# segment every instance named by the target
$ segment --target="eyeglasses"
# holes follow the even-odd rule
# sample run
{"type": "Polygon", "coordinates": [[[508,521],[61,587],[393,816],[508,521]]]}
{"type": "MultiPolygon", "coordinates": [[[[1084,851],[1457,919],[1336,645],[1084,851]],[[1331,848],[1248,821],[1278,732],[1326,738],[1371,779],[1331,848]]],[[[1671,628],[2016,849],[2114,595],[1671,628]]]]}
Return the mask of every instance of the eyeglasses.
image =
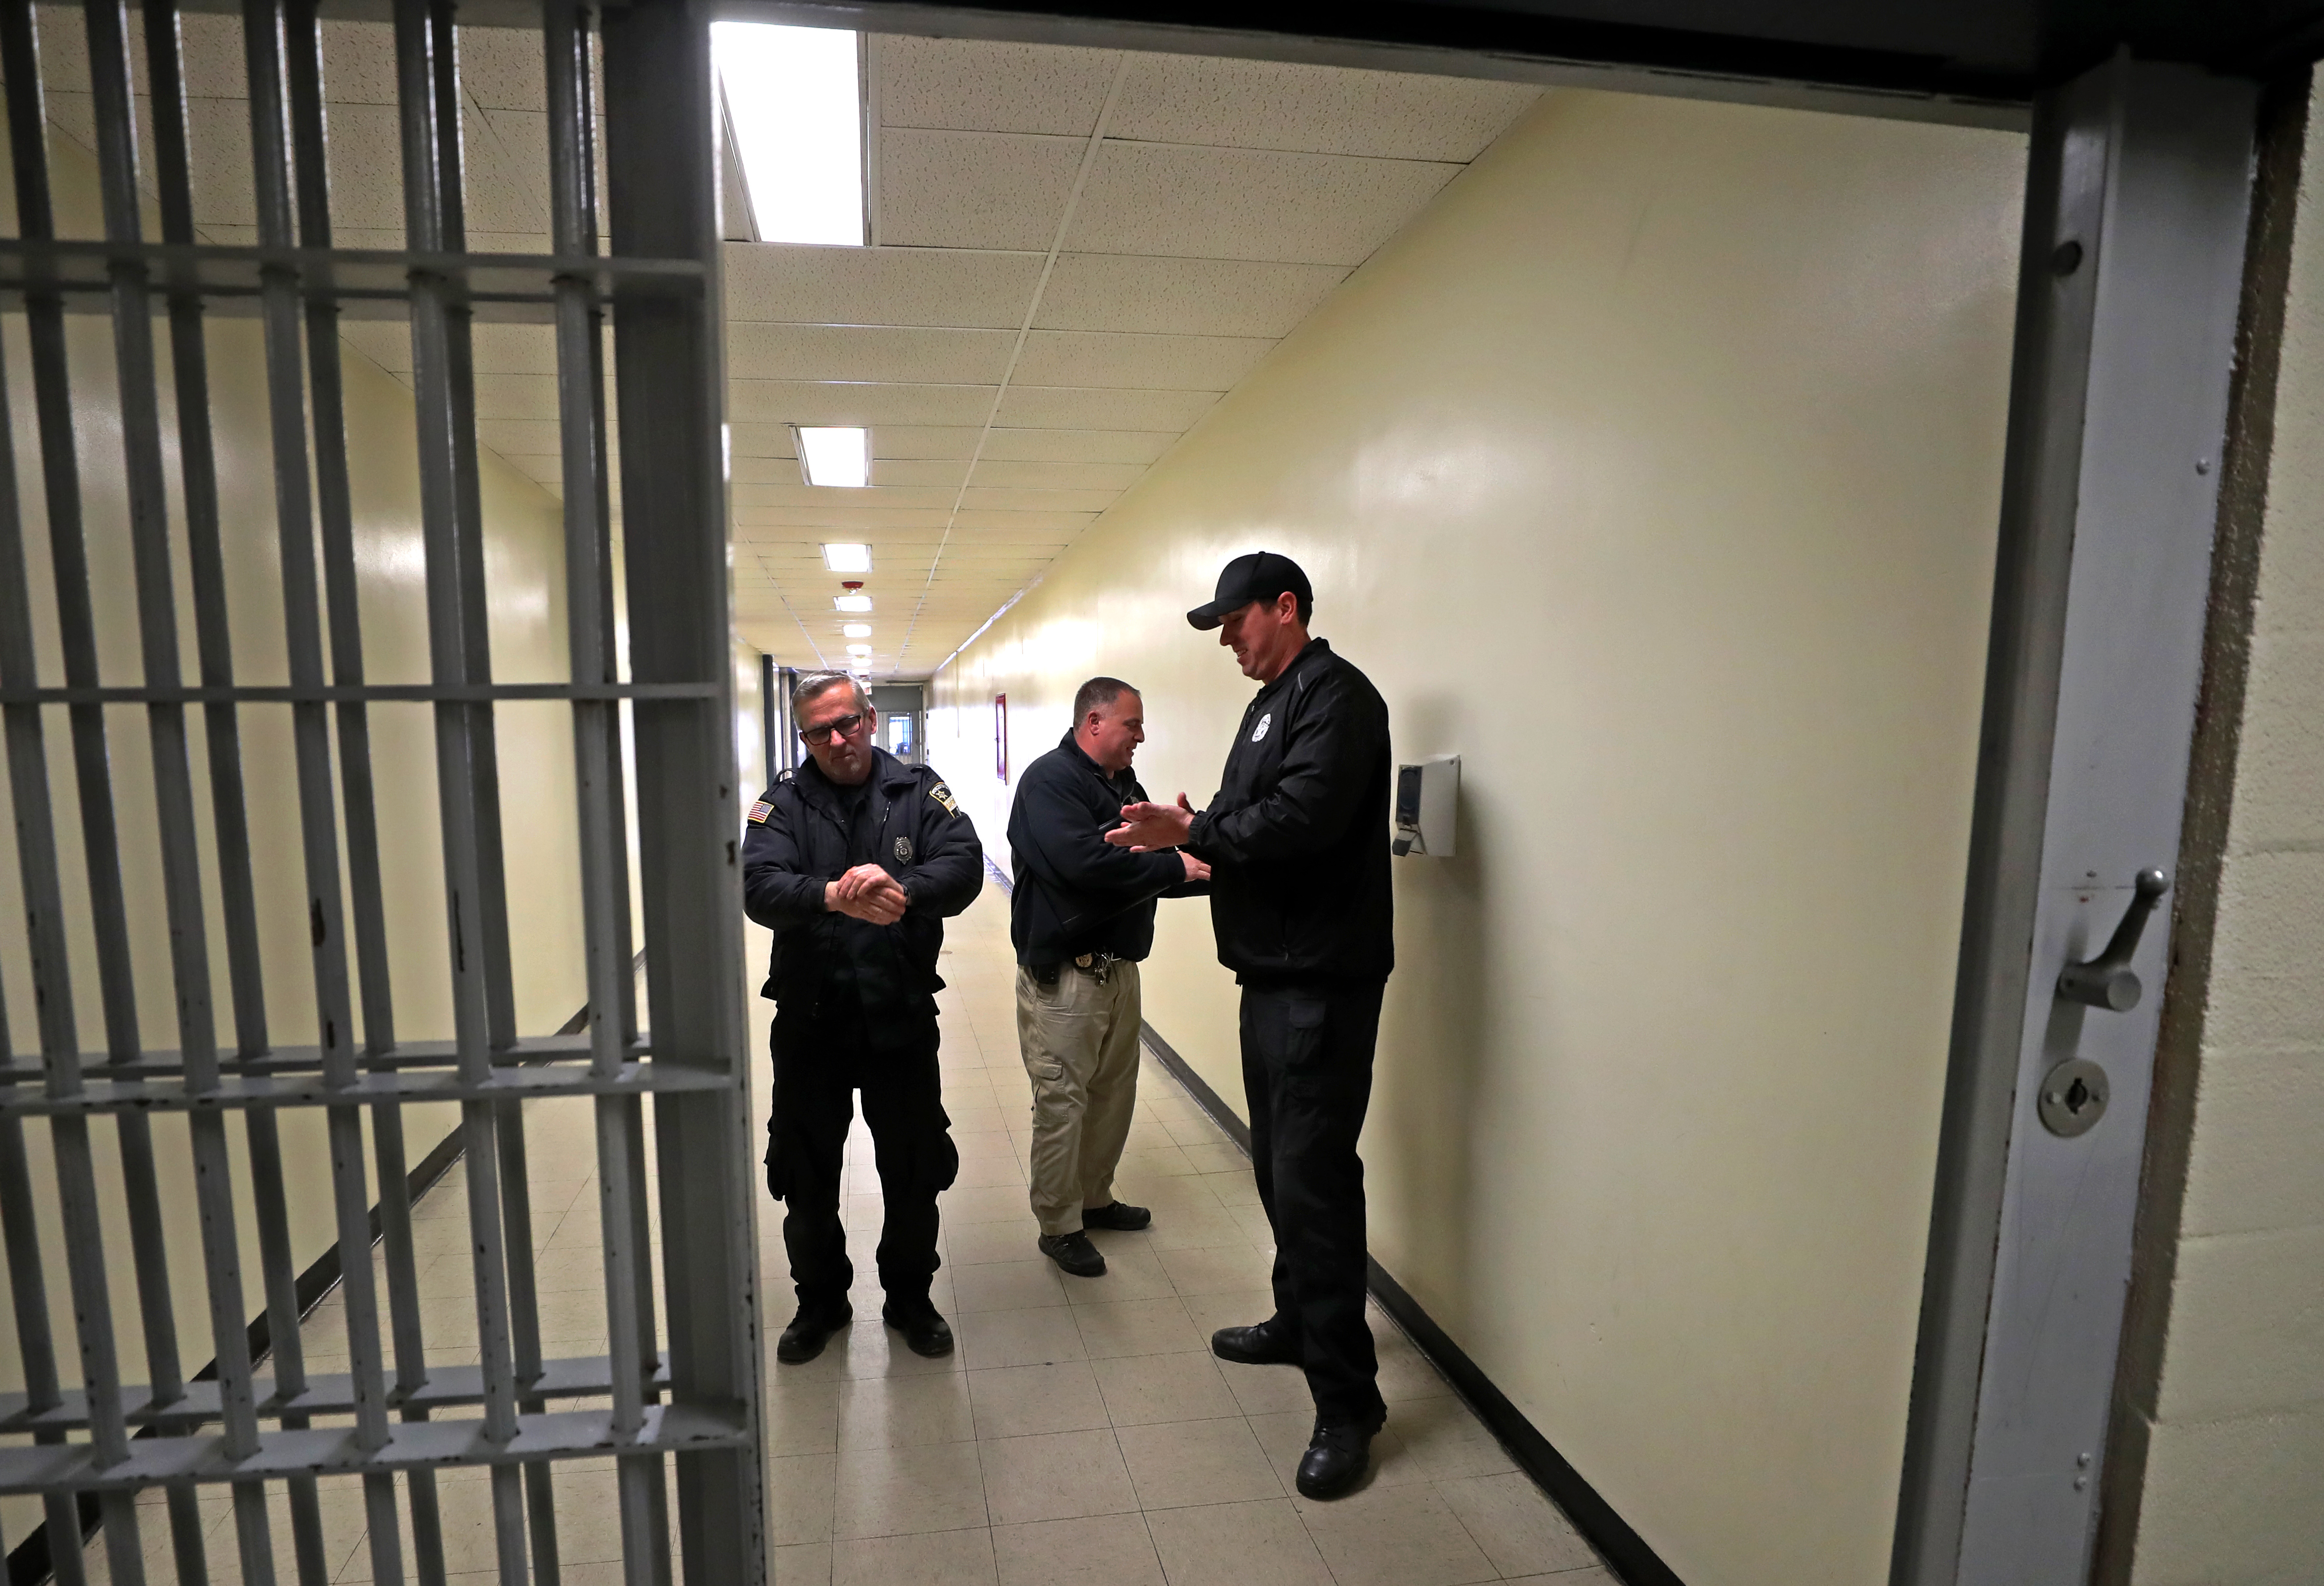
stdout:
{"type": "Polygon", "coordinates": [[[852,737],[865,721],[864,714],[858,713],[841,716],[821,725],[802,729],[799,734],[803,742],[811,746],[821,747],[830,742],[835,737],[852,737]]]}

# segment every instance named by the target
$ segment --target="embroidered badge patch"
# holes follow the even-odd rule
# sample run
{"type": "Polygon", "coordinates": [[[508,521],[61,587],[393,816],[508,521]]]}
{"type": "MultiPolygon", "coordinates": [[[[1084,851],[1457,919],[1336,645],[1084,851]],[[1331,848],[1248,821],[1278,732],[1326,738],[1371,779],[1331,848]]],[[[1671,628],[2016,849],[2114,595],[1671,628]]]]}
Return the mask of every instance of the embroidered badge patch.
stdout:
{"type": "Polygon", "coordinates": [[[898,836],[893,844],[893,851],[898,863],[909,863],[913,853],[913,844],[908,837],[898,836]]]}
{"type": "Polygon", "coordinates": [[[1255,743],[1260,742],[1266,735],[1271,724],[1271,712],[1262,715],[1250,735],[1250,742],[1255,743]]]}
{"type": "Polygon", "coordinates": [[[762,825],[771,813],[771,805],[764,800],[756,802],[752,806],[747,817],[750,822],[762,825]]]}
{"type": "Polygon", "coordinates": [[[937,802],[955,817],[961,813],[956,800],[945,783],[939,781],[929,788],[929,797],[937,802]]]}

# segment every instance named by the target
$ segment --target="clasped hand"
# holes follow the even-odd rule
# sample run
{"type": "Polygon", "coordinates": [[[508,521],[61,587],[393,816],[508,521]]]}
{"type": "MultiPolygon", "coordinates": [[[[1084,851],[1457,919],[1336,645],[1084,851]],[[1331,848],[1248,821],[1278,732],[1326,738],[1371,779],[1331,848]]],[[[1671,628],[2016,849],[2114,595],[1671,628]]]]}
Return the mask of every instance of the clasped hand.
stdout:
{"type": "MultiPolygon", "coordinates": [[[[1184,792],[1179,794],[1175,807],[1149,801],[1127,804],[1121,811],[1123,824],[1105,834],[1107,843],[1142,853],[1183,846],[1189,838],[1194,812],[1184,792]]],[[[1190,857],[1189,880],[1205,879],[1195,875],[1190,867],[1203,862],[1190,857]]]]}
{"type": "Polygon", "coordinates": [[[888,871],[879,864],[868,863],[853,867],[838,878],[825,884],[825,902],[827,909],[881,926],[896,923],[905,912],[909,900],[903,886],[888,871]]]}

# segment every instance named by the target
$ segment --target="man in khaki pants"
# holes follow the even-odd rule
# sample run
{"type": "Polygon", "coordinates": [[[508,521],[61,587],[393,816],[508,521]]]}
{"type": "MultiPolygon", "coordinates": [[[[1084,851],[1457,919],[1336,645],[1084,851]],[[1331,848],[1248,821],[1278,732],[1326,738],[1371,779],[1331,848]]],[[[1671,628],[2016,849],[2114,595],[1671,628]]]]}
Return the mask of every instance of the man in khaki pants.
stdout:
{"type": "Polygon", "coordinates": [[[1105,1271],[1105,1260],[1087,1237],[1087,1228],[1137,1230],[1150,1225],[1150,1212],[1115,1200],[1111,1182],[1134,1112],[1141,1014],[1139,964],[1151,948],[1157,899],[1206,891],[1209,867],[1182,850],[1134,853],[1104,842],[1126,806],[1147,799],[1130,766],[1143,735],[1142,699],[1126,682],[1102,676],[1082,684],[1074,700],[1073,727],[1055,748],[1026,768],[1007,828],[1013,859],[1012,938],[1018,953],[1017,1002],[1020,1049],[1032,1086],[1034,1119],[1029,1199],[1040,1229],[1038,1249],[1071,1275],[1093,1277],[1105,1271]]]}

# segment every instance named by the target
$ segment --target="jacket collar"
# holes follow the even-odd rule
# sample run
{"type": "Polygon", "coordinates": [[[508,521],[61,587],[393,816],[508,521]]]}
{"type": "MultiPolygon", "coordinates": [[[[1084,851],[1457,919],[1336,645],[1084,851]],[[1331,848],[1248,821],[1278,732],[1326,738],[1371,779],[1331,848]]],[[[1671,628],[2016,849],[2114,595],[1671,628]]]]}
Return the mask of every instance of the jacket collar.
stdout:
{"type": "Polygon", "coordinates": [[[843,796],[850,795],[867,786],[888,788],[912,784],[916,772],[888,752],[872,745],[873,764],[865,783],[844,789],[827,779],[817,763],[809,758],[798,772],[797,782],[813,801],[827,807],[835,806],[843,796]]]}
{"type": "Polygon", "coordinates": [[[1123,778],[1132,774],[1132,768],[1127,768],[1121,772],[1111,772],[1099,764],[1078,742],[1076,733],[1070,729],[1061,738],[1059,747],[1069,752],[1084,770],[1111,788],[1123,778]]]}
{"type": "Polygon", "coordinates": [[[1310,669],[1329,658],[1333,653],[1327,640],[1312,636],[1307,643],[1276,678],[1264,686],[1254,697],[1253,704],[1269,698],[1278,691],[1293,682],[1304,669],[1310,669]]]}

